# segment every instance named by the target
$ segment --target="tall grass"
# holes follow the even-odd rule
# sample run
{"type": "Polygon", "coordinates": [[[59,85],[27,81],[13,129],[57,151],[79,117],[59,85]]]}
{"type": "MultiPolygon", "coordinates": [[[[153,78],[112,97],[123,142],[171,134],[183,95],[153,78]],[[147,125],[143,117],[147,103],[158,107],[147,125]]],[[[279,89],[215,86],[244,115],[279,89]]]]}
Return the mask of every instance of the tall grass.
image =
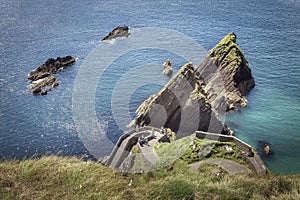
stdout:
{"type": "Polygon", "coordinates": [[[204,165],[197,171],[191,170],[187,164],[182,160],[178,160],[172,165],[154,172],[145,173],[140,175],[128,173],[125,177],[118,172],[92,161],[85,161],[75,158],[71,158],[55,157],[54,156],[37,159],[18,161],[5,161],[0,164],[0,199],[131,199],[129,200],[138,199],[300,199],[300,176],[277,176],[270,174],[264,177],[258,177],[254,175],[231,175],[221,171],[217,166],[211,165],[204,165]]]}

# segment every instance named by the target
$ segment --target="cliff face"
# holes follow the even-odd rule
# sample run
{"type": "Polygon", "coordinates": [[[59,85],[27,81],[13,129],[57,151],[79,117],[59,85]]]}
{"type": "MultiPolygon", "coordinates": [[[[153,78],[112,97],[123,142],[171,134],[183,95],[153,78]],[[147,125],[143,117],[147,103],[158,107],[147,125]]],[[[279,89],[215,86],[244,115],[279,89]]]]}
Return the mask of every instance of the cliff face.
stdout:
{"type": "Polygon", "coordinates": [[[247,61],[240,47],[236,43],[236,35],[232,32],[225,36],[220,42],[220,43],[213,48],[196,70],[201,74],[201,77],[206,85],[205,88],[208,93],[208,97],[214,109],[222,113],[239,106],[245,107],[247,103],[245,96],[255,85],[253,77],[247,61]]]}
{"type": "Polygon", "coordinates": [[[137,126],[141,126],[148,125],[159,128],[163,127],[170,128],[177,133],[177,138],[183,137],[189,135],[197,130],[228,134],[230,133],[230,130],[218,120],[212,109],[211,105],[206,97],[207,95],[204,89],[205,85],[200,78],[200,74],[194,70],[192,63],[185,64],[162,90],[158,93],[150,97],[142,103],[136,111],[137,117],[130,123],[129,127],[133,128],[137,126]]]}

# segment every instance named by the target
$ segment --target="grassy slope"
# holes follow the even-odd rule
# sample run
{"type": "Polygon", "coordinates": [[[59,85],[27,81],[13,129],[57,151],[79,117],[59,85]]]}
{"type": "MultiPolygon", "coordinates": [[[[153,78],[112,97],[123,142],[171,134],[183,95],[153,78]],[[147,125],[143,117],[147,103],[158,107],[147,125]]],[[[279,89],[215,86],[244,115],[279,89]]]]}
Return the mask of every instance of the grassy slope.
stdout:
{"type": "Polygon", "coordinates": [[[171,167],[154,172],[139,175],[129,174],[126,176],[122,176],[117,172],[91,161],[85,162],[75,158],[51,157],[45,157],[35,160],[13,161],[5,161],[0,164],[0,199],[132,199],[203,199],[201,198],[213,199],[300,199],[300,176],[279,176],[269,175],[265,177],[258,177],[251,175],[236,175],[232,176],[225,173],[213,173],[219,170],[216,166],[205,166],[197,172],[192,170],[182,161],[178,161],[171,167]]]}

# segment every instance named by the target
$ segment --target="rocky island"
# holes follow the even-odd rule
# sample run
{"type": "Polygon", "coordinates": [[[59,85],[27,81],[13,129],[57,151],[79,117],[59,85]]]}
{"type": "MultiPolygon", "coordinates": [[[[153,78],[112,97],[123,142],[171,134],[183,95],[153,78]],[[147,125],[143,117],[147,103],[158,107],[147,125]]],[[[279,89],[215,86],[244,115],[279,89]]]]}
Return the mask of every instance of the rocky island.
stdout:
{"type": "Polygon", "coordinates": [[[103,38],[102,41],[110,40],[120,37],[128,37],[130,35],[129,28],[128,26],[119,26],[117,27],[111,31],[108,35],[103,38]]]}
{"type": "Polygon", "coordinates": [[[54,74],[55,74],[67,67],[75,63],[76,61],[75,57],[69,56],[65,56],[67,57],[59,57],[55,59],[53,58],[48,59],[45,63],[41,65],[36,69],[28,74],[28,79],[31,84],[32,82],[32,84],[29,88],[29,89],[33,94],[38,95],[38,94],[45,95],[54,88],[58,86],[59,84],[54,76],[54,74]],[[49,87],[46,86],[52,85],[49,87]]]}

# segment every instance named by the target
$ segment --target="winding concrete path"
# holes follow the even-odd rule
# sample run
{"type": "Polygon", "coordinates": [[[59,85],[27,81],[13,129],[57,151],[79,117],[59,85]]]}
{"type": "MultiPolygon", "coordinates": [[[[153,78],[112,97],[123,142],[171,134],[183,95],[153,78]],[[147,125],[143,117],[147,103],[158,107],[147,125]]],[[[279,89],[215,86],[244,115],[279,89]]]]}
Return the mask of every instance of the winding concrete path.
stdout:
{"type": "Polygon", "coordinates": [[[204,160],[191,164],[190,165],[191,168],[195,170],[197,170],[202,164],[207,163],[213,164],[217,165],[226,171],[230,174],[247,173],[251,173],[252,171],[248,168],[247,167],[240,164],[236,162],[230,160],[215,158],[217,159],[212,159],[204,160]]]}
{"type": "MultiPolygon", "coordinates": [[[[154,146],[163,135],[160,133],[156,131],[154,131],[155,138],[149,141],[148,144],[144,144],[143,146],[139,145],[140,150],[143,155],[143,157],[151,163],[153,164],[160,160],[159,159],[159,158],[155,152],[154,147],[154,146]]],[[[149,132],[150,134],[150,131],[149,132]]]]}

